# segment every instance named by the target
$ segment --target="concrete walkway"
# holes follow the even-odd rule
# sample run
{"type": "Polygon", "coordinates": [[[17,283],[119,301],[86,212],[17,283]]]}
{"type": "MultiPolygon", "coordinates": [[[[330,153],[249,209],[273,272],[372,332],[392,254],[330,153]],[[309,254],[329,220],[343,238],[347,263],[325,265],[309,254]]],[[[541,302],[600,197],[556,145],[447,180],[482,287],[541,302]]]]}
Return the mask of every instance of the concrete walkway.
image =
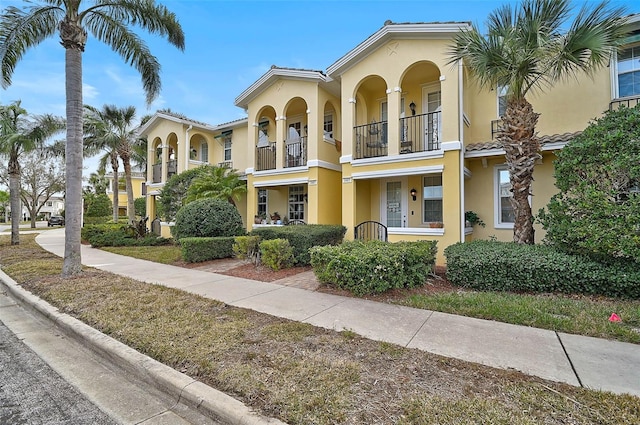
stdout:
{"type": "MultiPolygon", "coordinates": [[[[86,246],[82,246],[82,264],[143,281],[175,288],[237,306],[338,331],[349,330],[368,338],[503,369],[513,369],[546,379],[617,393],[627,393],[640,396],[640,345],[618,342],[484,320],[315,292],[295,287],[255,281],[208,272],[165,265],[113,254],[86,246]]],[[[52,230],[41,233],[36,240],[42,247],[59,256],[64,254],[64,230],[52,230]]]]}

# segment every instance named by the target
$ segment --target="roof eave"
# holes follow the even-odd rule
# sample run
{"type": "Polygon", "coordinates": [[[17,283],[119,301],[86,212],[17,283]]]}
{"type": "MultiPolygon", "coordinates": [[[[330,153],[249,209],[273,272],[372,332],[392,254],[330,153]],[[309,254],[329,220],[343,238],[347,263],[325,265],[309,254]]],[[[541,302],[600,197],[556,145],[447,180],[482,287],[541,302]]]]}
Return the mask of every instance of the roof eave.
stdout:
{"type": "Polygon", "coordinates": [[[293,69],[272,67],[255,82],[239,95],[235,100],[234,105],[247,110],[249,102],[273,84],[273,82],[279,78],[315,81],[322,83],[326,82],[326,77],[319,71],[293,69]]]}

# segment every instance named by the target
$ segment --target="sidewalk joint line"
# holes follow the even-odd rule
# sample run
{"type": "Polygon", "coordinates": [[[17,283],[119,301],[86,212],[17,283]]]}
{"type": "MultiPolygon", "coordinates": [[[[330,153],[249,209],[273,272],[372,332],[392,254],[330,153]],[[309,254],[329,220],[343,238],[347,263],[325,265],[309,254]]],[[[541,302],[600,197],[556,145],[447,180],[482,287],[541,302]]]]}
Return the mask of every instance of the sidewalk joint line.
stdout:
{"type": "Polygon", "coordinates": [[[318,312],[307,317],[302,319],[301,321],[305,322],[313,317],[314,317],[331,309],[347,301],[347,299],[343,299],[345,300],[340,300],[340,301],[318,312]]]}
{"type": "Polygon", "coordinates": [[[435,311],[431,311],[430,313],[421,325],[411,337],[405,346],[407,349],[413,340],[430,319],[434,312],[435,311]]]}
{"type": "Polygon", "coordinates": [[[560,337],[559,333],[556,331],[554,332],[559,342],[568,361],[574,374],[577,379],[580,386],[584,388],[584,386],[571,359],[561,338],[560,337]]]}

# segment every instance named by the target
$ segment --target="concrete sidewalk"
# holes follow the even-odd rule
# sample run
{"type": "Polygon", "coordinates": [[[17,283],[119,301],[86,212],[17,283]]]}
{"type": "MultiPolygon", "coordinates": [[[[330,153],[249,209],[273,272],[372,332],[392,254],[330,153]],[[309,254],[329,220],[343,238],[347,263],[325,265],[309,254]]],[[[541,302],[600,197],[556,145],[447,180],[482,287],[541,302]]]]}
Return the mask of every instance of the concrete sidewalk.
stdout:
{"type": "MultiPolygon", "coordinates": [[[[86,246],[82,246],[82,264],[143,281],[179,289],[241,307],[334,330],[349,330],[365,337],[503,369],[513,369],[542,378],[595,389],[640,396],[640,345],[617,342],[435,312],[310,291],[294,287],[256,281],[196,270],[170,266],[113,254],[86,246]]],[[[40,234],[36,240],[42,247],[59,256],[64,254],[64,230],[51,230],[40,234]]]]}

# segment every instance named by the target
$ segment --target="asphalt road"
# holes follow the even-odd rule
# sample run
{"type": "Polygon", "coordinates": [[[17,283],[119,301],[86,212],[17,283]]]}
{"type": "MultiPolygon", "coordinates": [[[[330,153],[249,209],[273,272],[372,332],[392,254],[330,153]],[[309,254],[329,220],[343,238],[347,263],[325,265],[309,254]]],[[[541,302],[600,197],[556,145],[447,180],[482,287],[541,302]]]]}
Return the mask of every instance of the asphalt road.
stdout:
{"type": "Polygon", "coordinates": [[[116,423],[83,396],[73,387],[64,380],[39,357],[13,334],[4,324],[0,321],[0,424],[23,425],[91,424],[108,425],[116,423]]]}

